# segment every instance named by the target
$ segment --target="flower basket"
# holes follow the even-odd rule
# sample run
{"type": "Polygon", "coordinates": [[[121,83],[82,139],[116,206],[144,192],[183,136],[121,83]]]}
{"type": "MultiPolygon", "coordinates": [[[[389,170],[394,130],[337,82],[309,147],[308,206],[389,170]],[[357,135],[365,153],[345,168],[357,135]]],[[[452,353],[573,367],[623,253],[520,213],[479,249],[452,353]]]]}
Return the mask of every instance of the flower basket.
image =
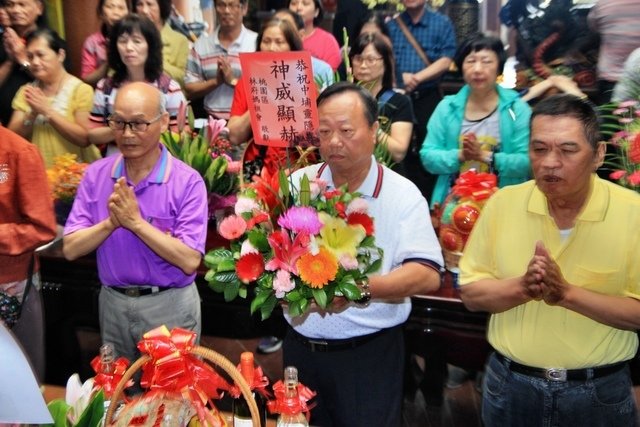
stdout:
{"type": "MultiPolygon", "coordinates": [[[[183,358],[192,360],[202,365],[210,366],[198,360],[203,359],[220,368],[233,380],[248,403],[254,427],[260,425],[260,420],[258,408],[249,385],[236,367],[222,355],[205,347],[189,344],[190,338],[196,336],[190,331],[182,330],[178,328],[173,329],[169,336],[169,331],[163,326],[144,335],[147,341],[155,339],[160,343],[157,348],[142,356],[127,369],[114,391],[105,419],[105,425],[110,426],[117,425],[117,419],[113,418],[122,396],[124,388],[135,373],[146,365],[150,363],[156,374],[165,366],[174,375],[176,371],[176,366],[182,366],[183,358]],[[158,349],[168,352],[162,357],[158,358],[158,349]],[[175,346],[170,346],[171,342],[175,343],[175,346]]],[[[190,384],[190,390],[191,396],[198,395],[198,401],[205,390],[193,390],[198,388],[198,384],[190,384]]],[[[212,385],[205,380],[201,382],[204,387],[212,385]]],[[[157,390],[161,386],[157,384],[152,387],[157,390]]],[[[198,416],[203,412],[201,407],[198,411],[198,416]]],[[[142,342],[137,346],[141,348],[142,342]]]]}
{"type": "Polygon", "coordinates": [[[496,185],[497,181],[496,175],[488,173],[478,173],[474,170],[469,170],[459,176],[442,206],[440,216],[439,238],[443,251],[446,268],[454,273],[458,271],[458,263],[469,236],[486,201],[497,189],[496,185]]]}
{"type": "Polygon", "coordinates": [[[218,229],[220,235],[230,241],[229,248],[221,248],[206,253],[204,263],[210,269],[204,277],[213,290],[224,294],[226,302],[239,296],[245,298],[252,292],[251,313],[260,312],[263,320],[269,317],[279,300],[287,303],[289,316],[303,315],[314,303],[324,310],[337,296],[353,302],[361,298],[363,290],[360,284],[366,281],[367,276],[377,271],[381,266],[382,250],[375,243],[373,219],[367,214],[368,204],[360,194],[347,192],[345,188],[328,190],[327,183],[317,178],[310,179],[304,174],[295,182],[282,171],[274,176],[265,175],[243,190],[238,196],[234,215],[229,216],[220,223],[218,229]]]}

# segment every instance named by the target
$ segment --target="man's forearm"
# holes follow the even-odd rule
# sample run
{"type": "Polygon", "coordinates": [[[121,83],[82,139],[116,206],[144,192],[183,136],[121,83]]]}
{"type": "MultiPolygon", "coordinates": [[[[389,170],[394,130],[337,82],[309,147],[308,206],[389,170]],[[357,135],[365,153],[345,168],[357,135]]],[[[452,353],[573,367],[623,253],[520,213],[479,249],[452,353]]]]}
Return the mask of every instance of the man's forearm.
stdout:
{"type": "Polygon", "coordinates": [[[2,86],[3,85],[10,74],[13,66],[13,61],[10,59],[8,59],[1,64],[0,65],[0,86],[2,86]]]}
{"type": "Polygon", "coordinates": [[[215,78],[199,82],[185,83],[185,95],[189,100],[196,99],[206,96],[210,92],[219,86],[218,80],[215,78]]]}
{"type": "Polygon", "coordinates": [[[451,58],[443,57],[432,63],[427,67],[416,73],[416,77],[422,82],[430,81],[439,77],[446,72],[449,68],[452,62],[451,58]]]}
{"type": "Polygon", "coordinates": [[[112,232],[115,228],[112,224],[109,218],[108,218],[90,227],[76,231],[63,237],[63,253],[66,259],[70,260],[74,260],[90,253],[97,249],[112,232]]]}
{"type": "Polygon", "coordinates": [[[477,281],[460,287],[461,291],[461,298],[467,309],[471,311],[486,311],[492,313],[497,313],[505,311],[532,300],[521,283],[522,277],[507,279],[486,279],[477,281]]]}
{"type": "Polygon", "coordinates": [[[640,301],[631,297],[608,295],[595,292],[576,286],[571,286],[565,295],[564,299],[558,303],[558,306],[577,312],[598,322],[616,328],[626,330],[635,330],[640,329],[640,301]]]}
{"type": "Polygon", "coordinates": [[[408,262],[401,267],[381,276],[372,276],[370,279],[370,290],[372,298],[377,298],[392,299],[435,292],[440,287],[440,275],[438,271],[433,268],[427,266],[416,262],[408,262]]]}

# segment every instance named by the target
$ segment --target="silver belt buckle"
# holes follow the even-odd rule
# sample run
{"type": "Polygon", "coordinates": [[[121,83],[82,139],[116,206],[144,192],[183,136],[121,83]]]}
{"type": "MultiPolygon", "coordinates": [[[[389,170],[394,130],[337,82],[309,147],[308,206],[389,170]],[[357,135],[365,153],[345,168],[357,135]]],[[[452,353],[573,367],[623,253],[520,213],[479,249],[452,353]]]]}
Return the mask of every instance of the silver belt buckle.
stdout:
{"type": "Polygon", "coordinates": [[[567,371],[566,369],[556,368],[545,369],[545,379],[552,381],[563,382],[567,381],[567,371]]]}
{"type": "Polygon", "coordinates": [[[327,352],[328,348],[328,342],[323,340],[316,340],[308,339],[308,342],[310,346],[311,351],[314,352],[327,352]]]}
{"type": "Polygon", "coordinates": [[[125,295],[126,295],[130,297],[139,297],[140,295],[140,289],[137,287],[127,287],[125,290],[125,295]]]}

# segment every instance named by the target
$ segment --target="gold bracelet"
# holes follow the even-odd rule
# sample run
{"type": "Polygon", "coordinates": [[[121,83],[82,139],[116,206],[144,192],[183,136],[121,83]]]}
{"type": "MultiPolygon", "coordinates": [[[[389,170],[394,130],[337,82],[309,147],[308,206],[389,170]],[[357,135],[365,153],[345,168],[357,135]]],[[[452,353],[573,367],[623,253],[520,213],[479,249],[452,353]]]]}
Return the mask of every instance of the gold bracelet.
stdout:
{"type": "Polygon", "coordinates": [[[357,305],[363,308],[367,307],[370,304],[371,296],[369,281],[368,277],[365,277],[362,282],[358,284],[361,292],[361,297],[357,300],[354,301],[357,305]]]}

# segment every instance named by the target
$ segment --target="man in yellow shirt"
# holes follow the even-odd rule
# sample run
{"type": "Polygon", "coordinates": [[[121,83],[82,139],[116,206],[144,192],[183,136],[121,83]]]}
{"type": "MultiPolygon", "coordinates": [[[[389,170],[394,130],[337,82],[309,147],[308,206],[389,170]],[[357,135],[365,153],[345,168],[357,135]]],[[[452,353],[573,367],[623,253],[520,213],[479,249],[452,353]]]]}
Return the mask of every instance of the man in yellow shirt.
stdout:
{"type": "Polygon", "coordinates": [[[462,299],[469,310],[483,310],[491,313],[487,338],[495,350],[488,363],[483,386],[482,418],[486,426],[584,426],[589,425],[634,426],[636,411],[627,361],[634,357],[639,344],[635,330],[640,327],[640,264],[636,261],[640,248],[640,195],[598,178],[594,172],[603,162],[605,147],[599,141],[598,118],[591,105],[572,95],[558,95],[542,101],[533,109],[529,150],[534,180],[500,190],[487,203],[471,236],[460,263],[462,299]]]}

